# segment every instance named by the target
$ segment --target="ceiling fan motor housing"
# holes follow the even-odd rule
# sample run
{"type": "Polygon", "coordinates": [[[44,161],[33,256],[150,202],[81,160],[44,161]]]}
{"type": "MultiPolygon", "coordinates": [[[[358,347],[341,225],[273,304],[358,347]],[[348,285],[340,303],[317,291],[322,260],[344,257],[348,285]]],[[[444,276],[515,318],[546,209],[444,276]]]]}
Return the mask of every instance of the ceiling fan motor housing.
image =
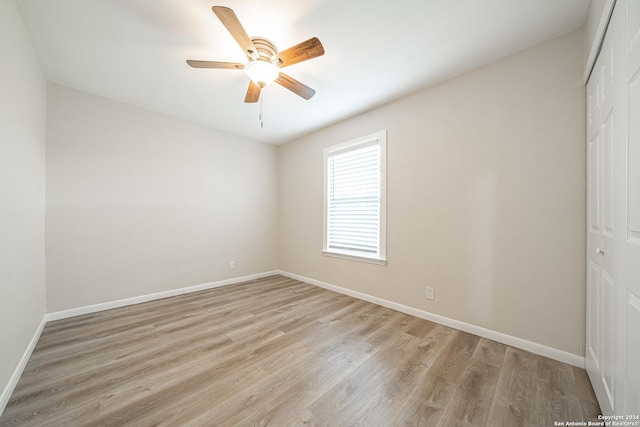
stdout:
{"type": "Polygon", "coordinates": [[[272,63],[278,62],[276,57],[278,52],[277,48],[274,43],[267,39],[262,37],[252,37],[251,39],[257,51],[258,56],[257,60],[265,60],[272,63]]]}

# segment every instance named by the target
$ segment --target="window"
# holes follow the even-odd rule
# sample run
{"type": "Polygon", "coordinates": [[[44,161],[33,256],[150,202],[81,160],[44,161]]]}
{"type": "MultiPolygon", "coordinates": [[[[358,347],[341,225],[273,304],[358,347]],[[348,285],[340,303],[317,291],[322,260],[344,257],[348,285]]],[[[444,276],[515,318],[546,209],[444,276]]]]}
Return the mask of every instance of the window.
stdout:
{"type": "Polygon", "coordinates": [[[341,257],[386,265],[386,129],[374,134],[324,149],[324,238],[323,251],[324,255],[341,257]]]}

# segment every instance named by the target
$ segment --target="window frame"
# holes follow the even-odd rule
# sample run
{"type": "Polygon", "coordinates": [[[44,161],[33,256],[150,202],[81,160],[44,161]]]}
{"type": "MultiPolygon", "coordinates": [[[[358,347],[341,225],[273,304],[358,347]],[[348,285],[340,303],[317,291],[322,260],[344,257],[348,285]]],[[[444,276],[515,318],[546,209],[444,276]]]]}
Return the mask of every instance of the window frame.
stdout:
{"type": "Polygon", "coordinates": [[[386,240],[386,200],[387,196],[386,181],[386,155],[387,129],[345,142],[327,147],[323,151],[323,244],[322,255],[382,265],[387,265],[386,240]],[[336,154],[355,150],[375,143],[379,148],[379,175],[380,179],[378,212],[379,216],[378,241],[378,252],[369,254],[363,252],[332,248],[328,248],[328,234],[329,184],[328,161],[330,157],[336,154]]]}

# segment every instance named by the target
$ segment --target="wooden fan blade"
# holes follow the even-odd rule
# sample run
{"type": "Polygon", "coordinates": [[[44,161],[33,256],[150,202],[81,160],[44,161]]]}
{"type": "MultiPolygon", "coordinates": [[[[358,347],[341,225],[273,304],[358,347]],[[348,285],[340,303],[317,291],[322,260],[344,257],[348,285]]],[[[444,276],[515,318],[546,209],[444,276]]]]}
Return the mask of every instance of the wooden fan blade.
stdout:
{"type": "Polygon", "coordinates": [[[246,52],[249,57],[256,58],[257,56],[257,51],[251,39],[246,32],[233,10],[227,7],[219,6],[213,6],[212,10],[220,20],[241,48],[246,52]]]}
{"type": "Polygon", "coordinates": [[[186,60],[187,64],[194,68],[203,68],[226,69],[244,69],[244,64],[238,63],[224,62],[212,61],[190,60],[186,60]]]}
{"type": "Polygon", "coordinates": [[[275,82],[305,99],[308,100],[313,97],[316,91],[300,82],[281,72],[275,82]]]}
{"type": "Polygon", "coordinates": [[[260,86],[256,85],[253,81],[249,80],[249,85],[245,98],[245,103],[254,103],[258,101],[260,96],[261,90],[260,86]]]}
{"type": "Polygon", "coordinates": [[[280,68],[285,67],[320,56],[324,55],[324,49],[319,39],[314,37],[296,45],[279,53],[278,57],[281,63],[280,68]]]}

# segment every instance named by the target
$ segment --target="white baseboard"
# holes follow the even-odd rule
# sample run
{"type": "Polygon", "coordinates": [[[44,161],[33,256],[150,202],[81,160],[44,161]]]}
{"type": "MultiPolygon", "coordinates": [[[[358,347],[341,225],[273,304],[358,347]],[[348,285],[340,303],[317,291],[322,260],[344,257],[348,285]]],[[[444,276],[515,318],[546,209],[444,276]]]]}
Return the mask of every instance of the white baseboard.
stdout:
{"type": "Polygon", "coordinates": [[[35,347],[46,324],[46,314],[42,319],[32,338],[24,352],[9,381],[0,395],[0,416],[1,416],[24,370],[35,347]]]}
{"type": "Polygon", "coordinates": [[[156,293],[127,298],[109,302],[80,307],[45,314],[45,321],[51,321],[58,320],[77,316],[136,304],[160,299],[215,288],[267,277],[273,275],[279,274],[279,271],[271,271],[239,277],[208,283],[164,291],[156,293]]]}
{"type": "Polygon", "coordinates": [[[420,318],[427,320],[511,346],[575,366],[585,369],[585,358],[577,355],[540,344],[502,333],[449,318],[383,299],[363,293],[327,283],[285,271],[278,271],[278,274],[320,287],[360,299],[420,318]]]}

